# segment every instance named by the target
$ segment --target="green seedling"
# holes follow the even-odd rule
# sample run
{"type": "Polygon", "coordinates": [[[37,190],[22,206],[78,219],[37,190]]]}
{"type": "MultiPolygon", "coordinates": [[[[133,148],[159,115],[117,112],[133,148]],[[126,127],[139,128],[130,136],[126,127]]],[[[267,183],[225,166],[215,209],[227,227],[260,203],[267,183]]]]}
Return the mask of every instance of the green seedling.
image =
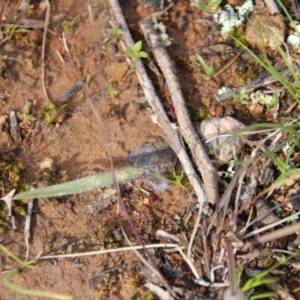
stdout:
{"type": "Polygon", "coordinates": [[[122,35],[123,31],[119,28],[117,27],[113,27],[115,28],[111,28],[107,29],[107,31],[110,35],[111,37],[108,39],[112,39],[112,42],[116,43],[121,35],[122,35]]]}
{"type": "Polygon", "coordinates": [[[142,49],[142,41],[138,41],[138,43],[137,41],[133,47],[128,47],[127,46],[126,51],[130,56],[133,62],[135,63],[141,58],[148,58],[148,54],[140,49],[142,49]]]}
{"type": "Polygon", "coordinates": [[[247,88],[245,87],[243,88],[237,93],[233,93],[233,96],[234,102],[239,102],[243,104],[248,104],[248,101],[245,100],[245,97],[247,93],[247,88]]]}
{"type": "Polygon", "coordinates": [[[28,33],[29,31],[29,30],[24,28],[20,28],[17,26],[12,26],[14,27],[8,26],[6,26],[3,33],[8,35],[8,42],[11,42],[12,41],[15,34],[22,33],[28,33]]]}
{"type": "MultiPolygon", "coordinates": [[[[242,292],[246,293],[255,288],[264,285],[271,284],[276,282],[281,278],[275,276],[269,277],[270,272],[276,269],[280,266],[286,263],[298,254],[292,254],[292,255],[285,257],[281,258],[277,263],[265,270],[261,272],[257,275],[255,277],[251,278],[246,282],[242,288],[242,292]]],[[[272,292],[268,292],[266,293],[262,293],[250,296],[249,300],[262,299],[270,299],[270,297],[278,295],[276,293],[272,292]]],[[[241,278],[241,274],[243,270],[243,265],[240,269],[239,267],[239,273],[238,277],[241,278]]]]}
{"type": "Polygon", "coordinates": [[[210,65],[208,65],[201,56],[196,53],[196,57],[198,62],[199,62],[202,69],[205,72],[200,75],[207,79],[212,79],[213,77],[213,65],[211,61],[210,65]]]}
{"type": "Polygon", "coordinates": [[[200,0],[199,2],[198,0],[198,6],[200,10],[206,11],[210,13],[215,13],[218,9],[222,1],[223,0],[212,0],[204,1],[200,0]]]}
{"type": "Polygon", "coordinates": [[[36,119],[31,113],[30,115],[31,106],[32,108],[32,103],[29,101],[28,100],[22,109],[21,112],[17,112],[17,114],[18,118],[22,121],[19,124],[20,127],[23,128],[28,127],[26,126],[31,126],[32,124],[36,119]]]}
{"type": "Polygon", "coordinates": [[[53,104],[51,103],[44,109],[40,110],[40,114],[41,114],[44,120],[47,125],[52,124],[54,123],[59,113],[67,104],[64,105],[59,108],[55,108],[57,107],[53,104]]]}
{"type": "Polygon", "coordinates": [[[80,16],[78,15],[77,15],[70,21],[63,21],[61,25],[62,25],[63,30],[70,30],[79,20],[80,16]]]}
{"type": "Polygon", "coordinates": [[[180,187],[189,195],[188,187],[186,185],[183,181],[184,179],[184,171],[181,171],[181,172],[179,175],[173,167],[171,170],[171,174],[173,179],[167,181],[174,184],[180,187]]]}
{"type": "Polygon", "coordinates": [[[111,35],[115,37],[120,37],[118,36],[122,35],[123,31],[119,28],[117,27],[113,27],[115,28],[111,28],[107,29],[107,32],[111,35]]]}
{"type": "MultiPolygon", "coordinates": [[[[292,155],[295,153],[295,148],[299,143],[299,138],[293,138],[293,140],[290,145],[286,156],[285,161],[281,158],[276,157],[272,152],[267,152],[266,155],[274,164],[278,169],[280,171],[280,175],[277,179],[276,182],[280,182],[285,180],[291,175],[300,173],[300,169],[298,168],[290,168],[290,163],[292,155]]],[[[289,144],[289,140],[287,140],[282,144],[280,145],[282,149],[288,142],[289,144]]],[[[276,149],[272,150],[276,152],[276,149]]]]}

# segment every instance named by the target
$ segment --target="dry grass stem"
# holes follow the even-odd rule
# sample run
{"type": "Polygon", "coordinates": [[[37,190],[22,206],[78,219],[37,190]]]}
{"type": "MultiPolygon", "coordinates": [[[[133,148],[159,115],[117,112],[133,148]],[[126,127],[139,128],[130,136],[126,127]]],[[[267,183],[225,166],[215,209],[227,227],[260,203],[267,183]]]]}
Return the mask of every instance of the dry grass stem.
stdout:
{"type": "Polygon", "coordinates": [[[171,243],[159,243],[155,244],[151,244],[142,246],[143,245],[132,246],[113,249],[107,249],[95,251],[91,251],[82,253],[64,254],[58,255],[48,255],[44,256],[40,255],[39,259],[69,258],[79,257],[95,255],[110,254],[119,252],[123,252],[135,250],[141,250],[144,248],[150,249],[153,248],[174,248],[178,249],[180,248],[177,244],[171,243]]]}
{"type": "Polygon", "coordinates": [[[42,86],[45,97],[48,102],[51,102],[48,96],[48,95],[45,84],[45,50],[46,40],[48,28],[50,17],[51,6],[50,5],[49,0],[45,0],[46,7],[46,11],[44,28],[42,44],[42,54],[41,59],[42,77],[41,75],[42,82],[42,86]]]}

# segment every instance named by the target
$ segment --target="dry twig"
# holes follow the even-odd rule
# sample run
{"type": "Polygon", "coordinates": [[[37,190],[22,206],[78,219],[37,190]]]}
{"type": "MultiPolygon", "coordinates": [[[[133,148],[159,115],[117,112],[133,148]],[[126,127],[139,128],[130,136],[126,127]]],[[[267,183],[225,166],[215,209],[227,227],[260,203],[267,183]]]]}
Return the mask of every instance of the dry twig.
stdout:
{"type": "Polygon", "coordinates": [[[43,35],[42,48],[41,67],[42,65],[42,85],[44,94],[48,102],[51,102],[48,96],[47,91],[45,85],[45,48],[47,33],[50,17],[50,13],[51,7],[49,1],[50,0],[45,0],[46,5],[46,9],[45,22],[43,35]]]}
{"type": "Polygon", "coordinates": [[[202,176],[205,190],[208,201],[212,203],[216,203],[218,199],[218,175],[201,142],[201,141],[192,124],[186,107],[185,102],[175,68],[159,36],[153,26],[152,19],[147,19],[140,21],[140,26],[152,52],[166,80],[172,100],[179,126],[180,133],[187,143],[192,153],[193,159],[198,169],[202,176]]]}

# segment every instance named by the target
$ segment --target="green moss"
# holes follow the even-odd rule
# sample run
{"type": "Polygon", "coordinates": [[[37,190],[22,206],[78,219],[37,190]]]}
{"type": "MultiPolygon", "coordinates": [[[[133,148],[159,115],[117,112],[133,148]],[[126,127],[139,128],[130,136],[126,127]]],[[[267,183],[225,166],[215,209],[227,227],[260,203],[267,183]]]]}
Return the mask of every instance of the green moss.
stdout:
{"type": "MultiPolygon", "coordinates": [[[[228,34],[229,37],[232,37],[236,39],[242,43],[245,44],[247,44],[245,38],[245,31],[242,27],[239,27],[232,29],[228,34]]],[[[235,47],[240,48],[241,48],[240,45],[236,42],[234,42],[235,47]]]]}
{"type": "MultiPolygon", "coordinates": [[[[0,154],[0,182],[3,190],[5,194],[9,192],[14,188],[20,191],[24,191],[29,189],[29,185],[22,181],[22,172],[24,168],[23,164],[19,162],[13,154],[9,154],[0,154]]],[[[22,216],[22,217],[26,216],[26,205],[29,200],[24,200],[20,201],[13,201],[12,206],[14,213],[18,216],[22,216]]],[[[1,200],[0,207],[0,233],[5,233],[5,227],[1,226],[7,215],[7,208],[5,207],[5,203],[1,200]]]]}
{"type": "Polygon", "coordinates": [[[15,208],[14,206],[14,212],[18,215],[24,217],[26,216],[26,209],[24,207],[20,206],[16,206],[15,208]]]}
{"type": "Polygon", "coordinates": [[[138,274],[139,275],[137,275],[132,279],[128,285],[128,287],[133,288],[137,288],[141,286],[145,283],[145,277],[142,276],[138,274]]]}
{"type": "Polygon", "coordinates": [[[9,191],[13,188],[18,188],[18,187],[20,183],[20,177],[21,173],[24,169],[24,167],[20,162],[16,162],[14,161],[14,157],[7,154],[0,154],[0,182],[1,182],[4,189],[4,190],[9,191]]]}

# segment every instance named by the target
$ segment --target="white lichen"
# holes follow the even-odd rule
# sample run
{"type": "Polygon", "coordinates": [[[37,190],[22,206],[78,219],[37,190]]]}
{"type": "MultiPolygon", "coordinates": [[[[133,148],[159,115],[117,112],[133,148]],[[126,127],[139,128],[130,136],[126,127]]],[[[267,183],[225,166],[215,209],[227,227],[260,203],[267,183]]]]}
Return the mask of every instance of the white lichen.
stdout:
{"type": "Polygon", "coordinates": [[[296,25],[295,28],[295,33],[288,36],[287,41],[287,43],[291,45],[292,47],[296,48],[298,53],[300,54],[300,25],[296,25]]]}
{"type": "Polygon", "coordinates": [[[236,7],[235,10],[229,5],[228,4],[224,6],[224,10],[218,13],[214,14],[214,19],[217,23],[222,25],[221,31],[221,35],[225,38],[227,37],[227,34],[235,28],[240,26],[245,20],[246,18],[253,9],[254,7],[252,0],[246,0],[243,5],[239,6],[236,7]],[[236,10],[237,12],[234,11],[236,10]]]}
{"type": "Polygon", "coordinates": [[[220,95],[225,93],[231,91],[231,89],[227,87],[222,87],[217,91],[217,95],[220,95]]]}
{"type": "Polygon", "coordinates": [[[163,42],[166,47],[171,45],[172,42],[170,37],[169,36],[166,32],[166,27],[162,22],[158,22],[157,18],[155,17],[152,18],[152,19],[154,26],[155,29],[160,32],[159,35],[163,42]]]}
{"type": "Polygon", "coordinates": [[[265,94],[260,91],[256,91],[256,92],[250,94],[250,100],[254,103],[256,103],[270,107],[274,106],[277,102],[277,97],[274,95],[269,95],[265,94]]]}

